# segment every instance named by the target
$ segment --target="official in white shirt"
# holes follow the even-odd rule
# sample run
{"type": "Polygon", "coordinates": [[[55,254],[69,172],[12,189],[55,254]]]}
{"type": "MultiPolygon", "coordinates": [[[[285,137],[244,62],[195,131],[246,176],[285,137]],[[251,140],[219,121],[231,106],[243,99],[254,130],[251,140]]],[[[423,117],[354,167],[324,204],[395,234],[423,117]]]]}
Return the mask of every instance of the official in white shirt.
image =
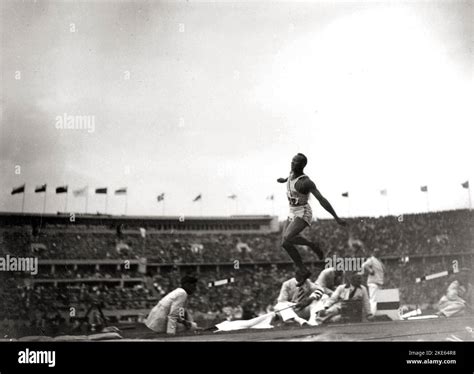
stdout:
{"type": "Polygon", "coordinates": [[[197,279],[190,276],[184,276],[181,281],[181,287],[177,288],[163,297],[151,311],[145,321],[145,325],[150,329],[156,332],[161,333],[174,334],[188,330],[193,330],[197,328],[196,323],[192,321],[192,318],[186,309],[187,297],[195,292],[197,284],[197,279]]]}
{"type": "Polygon", "coordinates": [[[384,275],[385,269],[383,264],[378,257],[380,251],[377,247],[372,251],[372,255],[362,264],[362,275],[368,275],[367,282],[369,297],[371,313],[373,315],[375,315],[377,308],[377,303],[376,299],[378,290],[383,287],[384,281],[384,275]]]}
{"type": "Polygon", "coordinates": [[[283,320],[286,321],[293,319],[301,325],[307,324],[312,325],[316,325],[316,314],[318,310],[318,302],[323,294],[323,289],[308,279],[304,280],[301,286],[297,288],[297,284],[303,281],[296,278],[291,278],[283,283],[280,292],[275,310],[280,310],[296,303],[295,309],[287,309],[281,312],[280,314],[283,320]]]}
{"type": "Polygon", "coordinates": [[[446,317],[461,316],[468,312],[473,312],[472,305],[474,301],[474,288],[470,280],[472,272],[470,269],[462,269],[456,278],[449,286],[445,295],[440,300],[438,305],[439,309],[439,314],[446,317]]]}
{"type": "Polygon", "coordinates": [[[319,275],[315,283],[324,289],[324,293],[329,296],[333,293],[337,286],[341,285],[343,278],[343,271],[337,270],[333,267],[329,267],[322,270],[319,275]]]}
{"type": "Polygon", "coordinates": [[[338,322],[341,317],[341,312],[345,301],[355,301],[360,300],[362,303],[362,319],[365,320],[371,317],[369,298],[367,290],[362,284],[362,276],[357,273],[348,271],[345,274],[346,283],[338,286],[329,299],[326,300],[325,305],[325,310],[319,313],[318,322],[338,322]]]}

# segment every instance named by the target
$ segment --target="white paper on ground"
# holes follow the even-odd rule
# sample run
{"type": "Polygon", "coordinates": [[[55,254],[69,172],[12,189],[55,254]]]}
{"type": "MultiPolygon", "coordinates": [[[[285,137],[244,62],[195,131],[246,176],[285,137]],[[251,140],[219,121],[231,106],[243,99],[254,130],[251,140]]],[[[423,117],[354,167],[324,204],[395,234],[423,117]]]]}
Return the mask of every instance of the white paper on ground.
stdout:
{"type": "Polygon", "coordinates": [[[219,329],[216,331],[231,331],[235,330],[248,329],[252,328],[257,329],[274,328],[270,323],[275,312],[271,312],[255,318],[248,320],[225,321],[215,326],[219,329]]]}
{"type": "Polygon", "coordinates": [[[400,316],[403,319],[408,319],[406,318],[417,316],[422,314],[421,309],[418,308],[418,309],[408,312],[400,316]]]}
{"type": "Polygon", "coordinates": [[[415,320],[432,319],[436,319],[440,317],[437,315],[423,315],[419,316],[409,317],[408,320],[415,320]]]}

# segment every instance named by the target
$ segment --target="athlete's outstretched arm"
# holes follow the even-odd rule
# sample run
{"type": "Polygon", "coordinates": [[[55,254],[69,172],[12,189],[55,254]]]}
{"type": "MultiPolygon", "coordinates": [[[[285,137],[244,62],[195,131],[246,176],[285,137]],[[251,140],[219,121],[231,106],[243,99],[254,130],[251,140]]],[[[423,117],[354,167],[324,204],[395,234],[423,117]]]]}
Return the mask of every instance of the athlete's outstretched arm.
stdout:
{"type": "Polygon", "coordinates": [[[288,178],[278,178],[277,181],[279,183],[286,183],[288,180],[288,178]]]}
{"type": "Polygon", "coordinates": [[[332,206],[329,202],[319,191],[314,183],[310,180],[308,180],[305,184],[306,190],[314,195],[324,209],[330,213],[335,219],[337,223],[343,226],[347,225],[346,221],[338,217],[337,213],[335,211],[332,206]]]}

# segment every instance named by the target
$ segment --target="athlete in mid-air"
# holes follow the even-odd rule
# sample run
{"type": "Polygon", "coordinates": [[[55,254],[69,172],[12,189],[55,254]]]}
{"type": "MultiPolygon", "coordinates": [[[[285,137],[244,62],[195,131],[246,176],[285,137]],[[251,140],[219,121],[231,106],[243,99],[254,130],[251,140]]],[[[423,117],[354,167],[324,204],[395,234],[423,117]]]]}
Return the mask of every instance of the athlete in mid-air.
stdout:
{"type": "Polygon", "coordinates": [[[288,178],[279,178],[276,182],[283,183],[287,183],[287,195],[290,207],[290,212],[283,231],[282,246],[294,262],[298,269],[297,274],[299,279],[303,282],[312,275],[305,266],[301,257],[295,245],[300,245],[307,246],[318,255],[319,259],[323,259],[324,254],[320,247],[319,243],[314,243],[300,235],[303,230],[311,225],[312,221],[312,212],[311,207],[308,202],[310,193],[314,195],[324,209],[328,211],[335,219],[338,224],[345,226],[346,222],[338,216],[327,199],[323,197],[316,187],[315,183],[311,181],[309,177],[302,172],[307,163],[307,157],[299,152],[292,160],[291,165],[291,171],[288,178]]]}

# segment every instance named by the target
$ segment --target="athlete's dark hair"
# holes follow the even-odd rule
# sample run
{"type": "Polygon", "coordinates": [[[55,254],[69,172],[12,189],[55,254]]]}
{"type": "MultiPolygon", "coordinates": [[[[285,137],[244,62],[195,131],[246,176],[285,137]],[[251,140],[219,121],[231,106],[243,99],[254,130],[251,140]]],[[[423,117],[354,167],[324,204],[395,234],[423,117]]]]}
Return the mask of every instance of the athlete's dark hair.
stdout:
{"type": "Polygon", "coordinates": [[[304,154],[300,153],[298,153],[297,156],[300,156],[303,160],[303,166],[304,168],[307,164],[307,158],[304,154]]]}

